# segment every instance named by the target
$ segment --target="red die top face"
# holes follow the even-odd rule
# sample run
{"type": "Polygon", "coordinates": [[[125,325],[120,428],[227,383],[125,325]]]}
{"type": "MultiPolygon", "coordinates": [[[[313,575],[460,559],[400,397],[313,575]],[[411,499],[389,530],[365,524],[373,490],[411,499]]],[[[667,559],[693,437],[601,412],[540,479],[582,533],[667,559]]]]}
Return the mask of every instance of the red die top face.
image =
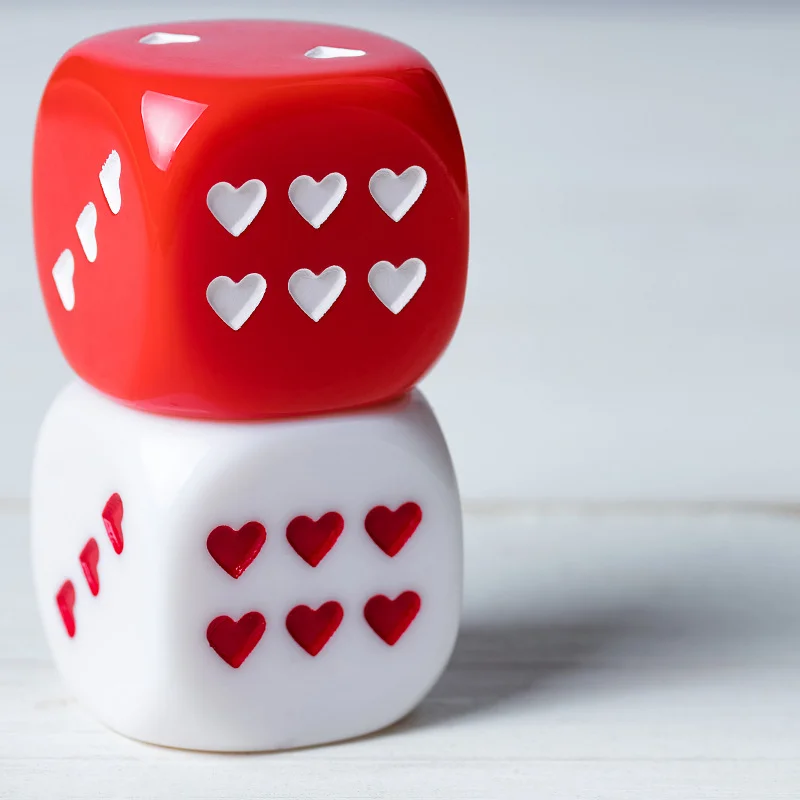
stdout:
{"type": "Polygon", "coordinates": [[[352,29],[297,23],[216,21],[117,31],[79,43],[60,61],[44,93],[37,124],[34,157],[34,228],[39,275],[49,315],[63,352],[78,374],[101,391],[139,408],[163,413],[221,419],[278,417],[353,408],[395,397],[415,384],[445,348],[455,329],[465,294],[468,240],[467,186],[462,146],[449,101],[432,67],[419,53],[390,39],[352,29]]]}

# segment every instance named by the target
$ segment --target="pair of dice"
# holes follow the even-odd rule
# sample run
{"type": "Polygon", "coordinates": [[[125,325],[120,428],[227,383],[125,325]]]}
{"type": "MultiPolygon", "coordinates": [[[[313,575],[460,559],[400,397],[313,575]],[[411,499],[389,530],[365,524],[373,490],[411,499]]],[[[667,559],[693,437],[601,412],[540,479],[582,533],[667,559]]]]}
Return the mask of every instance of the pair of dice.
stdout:
{"type": "Polygon", "coordinates": [[[61,58],[43,94],[35,135],[33,182],[36,256],[45,303],[60,347],[79,378],[57,398],[43,424],[35,458],[32,498],[34,572],[44,626],[57,663],[78,697],[112,728],[136,738],[172,746],[220,750],[254,750],[301,746],[362,734],[394,722],[418,703],[444,668],[456,638],[461,594],[461,523],[459,497],[447,447],[429,405],[414,386],[445,348],[460,316],[466,280],[468,229],[466,171],[458,128],[440,79],[419,52],[382,36],[334,26],[269,22],[205,22],[118,31],[83,41],[61,58]]]}

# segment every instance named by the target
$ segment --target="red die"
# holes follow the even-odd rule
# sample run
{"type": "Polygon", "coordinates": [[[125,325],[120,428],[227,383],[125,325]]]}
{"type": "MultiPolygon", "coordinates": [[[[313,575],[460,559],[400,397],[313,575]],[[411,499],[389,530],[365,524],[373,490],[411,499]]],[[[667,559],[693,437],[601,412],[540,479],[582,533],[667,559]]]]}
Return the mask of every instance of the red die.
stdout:
{"type": "Polygon", "coordinates": [[[397,396],[415,384],[448,344],[459,317],[465,289],[468,241],[467,186],[462,144],[449,101],[433,68],[419,53],[395,41],[358,30],[311,24],[248,21],[195,23],[123,30],[88,39],[64,55],[45,89],[36,129],[33,185],[36,254],[47,309],[62,350],[77,373],[100,390],[138,408],[170,414],[216,418],[254,418],[314,413],[361,406],[397,396]]]}

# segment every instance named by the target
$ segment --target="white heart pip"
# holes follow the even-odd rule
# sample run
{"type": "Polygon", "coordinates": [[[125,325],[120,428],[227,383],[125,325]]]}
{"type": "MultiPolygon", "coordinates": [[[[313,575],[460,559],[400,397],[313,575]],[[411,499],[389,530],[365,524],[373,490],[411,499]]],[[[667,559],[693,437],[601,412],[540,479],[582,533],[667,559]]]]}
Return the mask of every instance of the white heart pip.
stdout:
{"type": "Polygon", "coordinates": [[[337,207],[344,196],[347,188],[347,181],[341,173],[331,173],[318,182],[308,175],[302,175],[293,180],[289,188],[289,197],[292,204],[304,219],[315,228],[319,228],[337,207]]]}
{"type": "Polygon", "coordinates": [[[68,248],[61,253],[52,270],[53,277],[57,291],[64,307],[67,311],[71,311],[74,307],[75,301],[75,294],[73,281],[74,273],[74,258],[72,253],[68,248]]]}
{"type": "Polygon", "coordinates": [[[298,305],[314,322],[318,322],[337,300],[344,288],[346,281],[345,271],[340,266],[330,266],[318,275],[307,269],[301,269],[297,271],[290,277],[288,285],[289,293],[298,305]]]}
{"type": "Polygon", "coordinates": [[[90,201],[84,208],[79,216],[75,228],[87,259],[91,264],[95,261],[97,257],[96,227],[97,223],[97,211],[95,205],[90,201]]]}
{"type": "Polygon", "coordinates": [[[368,282],[372,290],[381,301],[392,313],[397,314],[402,310],[415,295],[425,279],[426,273],[426,266],[423,261],[417,258],[410,258],[396,268],[389,261],[380,261],[371,268],[368,277],[368,282]]]}
{"type": "Polygon", "coordinates": [[[237,283],[227,276],[219,276],[211,281],[208,285],[206,295],[208,303],[218,316],[233,330],[239,330],[252,314],[261,302],[267,287],[266,280],[259,273],[249,273],[237,283]]]}
{"type": "Polygon", "coordinates": [[[396,222],[400,221],[419,198],[426,185],[427,175],[424,169],[418,166],[411,166],[398,176],[389,168],[381,169],[374,173],[369,182],[370,193],[376,202],[389,217],[396,222]]]}
{"type": "Polygon", "coordinates": [[[114,215],[118,214],[121,208],[121,192],[120,188],[121,166],[121,160],[117,151],[113,150],[104,163],[99,174],[100,183],[105,197],[110,209],[114,215]]]}
{"type": "Polygon", "coordinates": [[[207,196],[207,205],[212,214],[228,232],[237,237],[251,224],[263,206],[267,196],[267,190],[265,184],[257,179],[250,179],[237,189],[228,182],[219,182],[210,189],[207,196]]]}

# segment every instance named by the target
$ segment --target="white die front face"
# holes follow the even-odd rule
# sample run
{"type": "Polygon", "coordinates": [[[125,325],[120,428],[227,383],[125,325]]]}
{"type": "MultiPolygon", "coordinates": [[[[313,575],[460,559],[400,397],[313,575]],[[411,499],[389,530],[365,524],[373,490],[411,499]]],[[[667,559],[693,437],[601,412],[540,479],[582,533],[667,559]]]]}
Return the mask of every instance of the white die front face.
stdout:
{"type": "MultiPolygon", "coordinates": [[[[432,686],[449,659],[457,631],[461,590],[461,527],[459,499],[446,446],[432,412],[420,393],[381,411],[276,423],[218,424],[155,417],[120,407],[76,383],[56,401],[42,429],[35,465],[33,496],[34,571],[44,623],[56,661],[78,697],[111,727],[136,738],[177,747],[224,750],[253,750],[300,746],[358,735],[386,726],[412,709],[432,686]],[[209,553],[208,536],[218,525],[237,529],[258,522],[266,528],[266,541],[238,578],[232,577],[209,553]],[[255,611],[266,620],[266,630],[238,668],[228,664],[209,644],[211,621],[224,615],[236,620],[255,611]],[[299,604],[315,609],[334,600],[344,613],[338,628],[315,656],[310,655],[287,631],[286,616],[299,604]],[[305,562],[286,537],[290,521],[303,515],[316,520],[332,511],[343,517],[344,529],[316,567],[305,562]],[[364,529],[368,512],[379,505],[394,511],[408,502],[418,504],[422,520],[396,555],[387,555],[364,529]],[[370,599],[381,594],[392,600],[408,592],[419,595],[420,610],[392,646],[368,625],[363,609],[370,599]],[[106,502],[117,491],[123,500],[123,553],[116,554],[99,518],[106,502]],[[99,592],[93,597],[77,558],[90,536],[99,544],[99,592]],[[54,597],[67,578],[75,587],[75,636],[69,638],[54,597]]],[[[388,627],[403,610],[399,602],[381,621],[388,627]]]]}

